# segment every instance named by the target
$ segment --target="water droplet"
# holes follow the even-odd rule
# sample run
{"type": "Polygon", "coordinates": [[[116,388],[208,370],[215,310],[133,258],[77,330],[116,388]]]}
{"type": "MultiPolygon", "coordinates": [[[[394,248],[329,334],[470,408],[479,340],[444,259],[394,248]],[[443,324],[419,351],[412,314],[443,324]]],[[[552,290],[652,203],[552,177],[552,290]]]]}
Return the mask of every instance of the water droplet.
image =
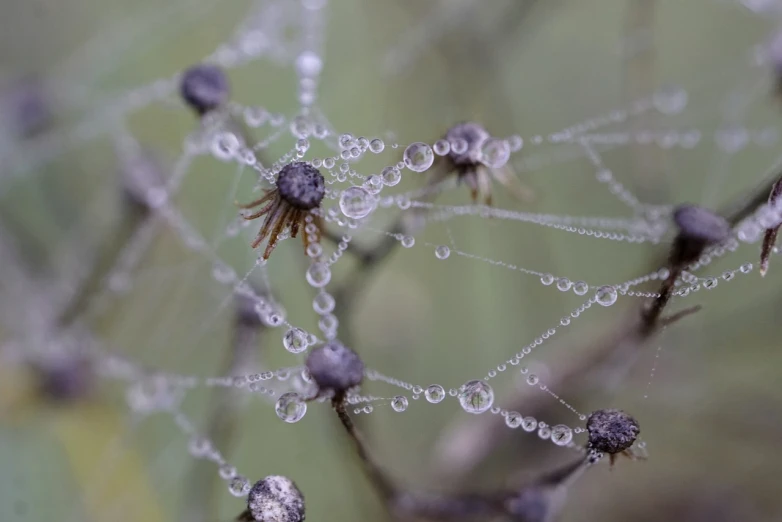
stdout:
{"type": "Polygon", "coordinates": [[[517,412],[513,411],[508,413],[505,418],[505,422],[508,427],[514,429],[519,427],[522,423],[523,419],[522,415],[517,412]]]}
{"type": "Polygon", "coordinates": [[[275,405],[275,410],[278,417],[288,423],[295,423],[302,419],[306,413],[307,409],[307,405],[297,393],[293,392],[288,392],[280,396],[275,405]]]}
{"type": "Polygon", "coordinates": [[[416,142],[409,145],[404,151],[403,158],[405,166],[410,170],[416,172],[423,172],[429,169],[432,165],[434,161],[434,153],[428,144],[421,142],[416,142]]]}
{"type": "Polygon", "coordinates": [[[494,398],[494,393],[492,387],[484,381],[478,380],[473,380],[462,385],[459,391],[459,401],[463,409],[468,413],[479,414],[484,412],[491,408],[494,398]]]}
{"type": "Polygon", "coordinates": [[[535,418],[533,417],[525,417],[522,422],[521,426],[526,432],[530,432],[534,431],[537,427],[537,422],[535,418]]]}
{"type": "Polygon", "coordinates": [[[440,385],[436,384],[431,384],[433,385],[428,386],[425,392],[425,398],[431,403],[436,404],[442,401],[445,397],[445,392],[444,388],[440,385]]]}
{"type": "Polygon", "coordinates": [[[685,89],[678,86],[669,85],[660,89],[653,95],[653,103],[656,109],[660,112],[668,115],[680,113],[686,107],[688,100],[688,95],[685,89]]]}
{"type": "Polygon", "coordinates": [[[552,429],[547,426],[540,426],[538,430],[538,437],[544,440],[549,439],[551,435],[551,430],[552,429]]]}
{"type": "Polygon", "coordinates": [[[555,277],[551,274],[547,273],[548,274],[543,274],[540,278],[540,280],[542,284],[547,286],[551,285],[554,281],[555,277]]]}
{"type": "Polygon", "coordinates": [[[406,235],[402,237],[401,241],[401,245],[405,248],[409,248],[413,247],[415,243],[415,239],[414,237],[409,235],[406,235]]]}
{"type": "Polygon", "coordinates": [[[448,246],[444,245],[440,245],[435,248],[435,254],[437,258],[438,259],[443,260],[448,258],[450,254],[450,249],[448,246]]]}
{"type": "Polygon", "coordinates": [[[299,75],[307,77],[317,76],[321,72],[323,64],[321,59],[318,55],[311,51],[304,51],[296,58],[295,67],[299,75]]]}
{"type": "Polygon", "coordinates": [[[717,278],[710,277],[705,280],[703,284],[704,288],[708,289],[712,289],[716,287],[718,284],[717,278]]]}
{"type": "Polygon", "coordinates": [[[244,477],[239,475],[230,480],[229,487],[229,491],[233,496],[238,497],[246,496],[249,492],[251,488],[249,481],[244,477]]]}
{"type": "Polygon", "coordinates": [[[551,433],[550,437],[552,441],[555,444],[559,446],[565,446],[571,442],[573,438],[573,433],[572,429],[565,425],[560,424],[555,426],[551,429],[551,433]]]}
{"type": "Polygon", "coordinates": [[[218,471],[221,478],[225,480],[229,480],[235,477],[237,473],[237,471],[235,467],[228,464],[224,464],[220,466],[218,471]]]}
{"type": "Polygon", "coordinates": [[[572,282],[567,278],[562,277],[562,278],[557,279],[556,285],[558,290],[563,291],[569,291],[572,285],[572,282]]]}
{"type": "Polygon", "coordinates": [[[376,139],[371,140],[369,144],[369,150],[374,153],[379,153],[383,151],[385,147],[384,141],[378,138],[374,138],[376,139]]]}
{"type": "Polygon", "coordinates": [[[401,174],[400,170],[395,167],[391,166],[392,167],[385,167],[381,172],[381,177],[385,185],[390,186],[395,186],[400,182],[401,178],[401,174]]]}
{"type": "Polygon", "coordinates": [[[353,186],[343,191],[340,196],[339,205],[341,211],[347,218],[360,219],[368,215],[376,208],[377,202],[377,198],[371,194],[364,188],[357,186],[353,186]]]}
{"type": "Polygon", "coordinates": [[[317,288],[321,288],[325,286],[329,283],[331,276],[330,268],[324,263],[316,262],[311,264],[306,273],[307,282],[313,287],[317,288]]]}
{"type": "Polygon", "coordinates": [[[584,295],[588,292],[589,288],[588,284],[586,282],[582,281],[578,281],[573,284],[573,290],[575,294],[580,296],[584,295]]]}
{"type": "Polygon", "coordinates": [[[617,292],[615,288],[611,286],[602,286],[597,290],[596,297],[597,303],[603,306],[607,307],[612,305],[616,302],[617,298],[617,292]]]}
{"type": "Polygon", "coordinates": [[[292,353],[301,353],[308,347],[308,333],[299,328],[293,327],[286,332],[283,337],[283,343],[286,350],[292,353]]]}
{"type": "Polygon", "coordinates": [[[530,385],[535,385],[539,383],[539,377],[535,374],[529,374],[526,379],[527,384],[530,385]]]}
{"type": "Polygon", "coordinates": [[[489,138],[482,144],[481,151],[480,161],[488,167],[498,169],[506,165],[510,157],[510,146],[507,141],[496,138],[489,138]]]}
{"type": "Polygon", "coordinates": [[[320,292],[313,300],[313,307],[314,311],[320,315],[328,314],[334,310],[335,306],[335,300],[332,295],[326,292],[320,292]]]}
{"type": "Polygon", "coordinates": [[[748,274],[752,271],[753,267],[752,263],[745,263],[740,266],[740,271],[744,274],[748,274]]]}
{"type": "Polygon", "coordinates": [[[450,144],[446,139],[442,139],[435,142],[433,148],[434,152],[439,156],[443,156],[447,155],[450,151],[450,144]]]}
{"type": "Polygon", "coordinates": [[[408,406],[408,401],[406,397],[399,395],[401,396],[396,396],[392,399],[391,404],[392,409],[397,412],[402,412],[406,410],[408,406]]]}

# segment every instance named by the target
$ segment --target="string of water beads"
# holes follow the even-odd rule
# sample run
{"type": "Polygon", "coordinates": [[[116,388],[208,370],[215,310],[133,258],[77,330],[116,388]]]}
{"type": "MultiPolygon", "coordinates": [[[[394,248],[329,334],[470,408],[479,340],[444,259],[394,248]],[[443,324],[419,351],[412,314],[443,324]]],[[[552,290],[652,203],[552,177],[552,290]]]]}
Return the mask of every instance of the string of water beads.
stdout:
{"type": "Polygon", "coordinates": [[[218,467],[220,478],[227,482],[229,491],[233,496],[240,497],[244,497],[249,493],[251,485],[250,481],[238,472],[236,467],[228,463],[218,449],[213,447],[210,441],[201,435],[189,419],[180,411],[174,411],[172,413],[175,424],[183,434],[188,438],[189,442],[188,448],[191,455],[196,458],[211,461],[218,467]]]}

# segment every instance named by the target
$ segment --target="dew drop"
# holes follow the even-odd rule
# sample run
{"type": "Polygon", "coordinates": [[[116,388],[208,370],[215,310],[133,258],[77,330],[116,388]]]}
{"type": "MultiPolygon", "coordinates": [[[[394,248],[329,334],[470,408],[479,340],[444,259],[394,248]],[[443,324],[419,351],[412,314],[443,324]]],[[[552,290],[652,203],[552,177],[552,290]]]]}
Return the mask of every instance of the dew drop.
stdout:
{"type": "Polygon", "coordinates": [[[369,144],[369,150],[372,152],[377,154],[382,152],[385,147],[384,141],[378,138],[374,138],[376,139],[371,140],[369,144]]]}
{"type": "Polygon", "coordinates": [[[657,91],[653,97],[653,103],[656,109],[660,112],[667,115],[678,114],[686,107],[688,100],[688,95],[685,89],[678,86],[666,86],[657,91]]]}
{"type": "Polygon", "coordinates": [[[551,285],[554,281],[554,279],[555,279],[553,275],[549,273],[545,274],[543,274],[540,278],[540,280],[542,284],[547,286],[551,285]]]}
{"type": "Polygon", "coordinates": [[[596,297],[597,303],[603,306],[607,307],[612,305],[616,302],[617,298],[617,292],[615,288],[611,286],[602,286],[597,290],[596,297]]]}
{"type": "Polygon", "coordinates": [[[539,377],[535,374],[529,374],[526,379],[527,384],[533,386],[538,384],[539,382],[539,377]]]}
{"type": "Polygon", "coordinates": [[[575,294],[580,296],[584,295],[588,292],[589,288],[588,284],[586,282],[582,281],[576,281],[573,285],[573,290],[575,294]]]}
{"type": "Polygon", "coordinates": [[[402,412],[406,410],[408,406],[408,401],[406,397],[399,395],[401,396],[395,396],[391,401],[391,406],[394,411],[398,412],[402,412]]]}
{"type": "Polygon", "coordinates": [[[522,421],[522,429],[527,432],[533,432],[537,427],[537,420],[533,417],[525,417],[522,421]]]}
{"type": "Polygon", "coordinates": [[[478,380],[473,380],[462,385],[459,391],[459,401],[462,407],[466,412],[474,414],[479,414],[484,412],[491,408],[494,398],[494,393],[492,387],[484,381],[478,380]]]}
{"type": "Polygon", "coordinates": [[[306,77],[310,77],[317,76],[321,72],[323,64],[321,58],[316,54],[311,51],[304,51],[296,58],[295,67],[299,75],[306,77]]]}
{"type": "Polygon", "coordinates": [[[514,429],[519,427],[522,423],[523,419],[522,415],[517,412],[513,411],[507,414],[505,418],[505,422],[508,427],[514,429]]]}
{"type": "Polygon", "coordinates": [[[303,352],[308,347],[308,333],[299,328],[293,327],[286,332],[283,337],[283,343],[286,350],[295,354],[303,352]]]}
{"type": "Polygon", "coordinates": [[[402,237],[401,241],[401,245],[405,248],[410,248],[414,246],[415,244],[415,240],[414,236],[406,235],[402,237]]]}
{"type": "Polygon", "coordinates": [[[441,385],[437,384],[433,384],[428,386],[424,394],[427,401],[431,403],[436,404],[442,401],[445,397],[445,390],[441,385]]]}
{"type": "Polygon", "coordinates": [[[314,288],[321,288],[325,286],[329,283],[331,276],[330,268],[324,263],[316,262],[311,264],[306,273],[307,282],[314,288]]]}
{"type": "Polygon", "coordinates": [[[371,213],[377,207],[377,198],[362,187],[357,186],[353,186],[343,191],[340,196],[339,205],[341,211],[346,217],[354,219],[360,219],[371,213]]]}
{"type": "Polygon", "coordinates": [[[293,392],[288,392],[280,396],[275,405],[275,410],[278,417],[288,423],[295,423],[302,419],[306,413],[307,409],[307,405],[297,393],[293,392]]]}
{"type": "Polygon", "coordinates": [[[237,476],[230,480],[229,487],[229,491],[233,496],[237,497],[241,497],[245,496],[250,492],[251,486],[247,478],[241,476],[237,476]]]}
{"type": "Polygon", "coordinates": [[[482,144],[481,151],[480,161],[487,166],[491,168],[498,169],[506,165],[510,157],[510,146],[507,141],[496,138],[489,138],[482,144]]]}
{"type": "Polygon", "coordinates": [[[410,170],[416,172],[423,172],[429,169],[432,165],[434,161],[434,153],[432,149],[428,144],[421,142],[416,142],[409,145],[404,151],[403,158],[405,166],[410,170]]]}
{"type": "Polygon", "coordinates": [[[448,258],[450,254],[450,249],[448,246],[444,245],[440,245],[435,248],[435,254],[437,258],[438,259],[443,260],[448,258]]]}
{"type": "Polygon", "coordinates": [[[314,311],[320,315],[328,314],[334,310],[335,306],[335,301],[334,297],[330,294],[326,292],[320,292],[313,300],[313,307],[314,311]]]}
{"type": "Polygon", "coordinates": [[[394,186],[398,184],[401,179],[401,174],[400,170],[393,166],[389,167],[385,167],[381,172],[381,176],[383,183],[387,186],[394,186]]]}
{"type": "Polygon", "coordinates": [[[572,283],[568,278],[560,277],[562,278],[557,279],[556,285],[558,290],[563,291],[567,291],[571,289],[572,283]]]}
{"type": "Polygon", "coordinates": [[[559,446],[565,446],[571,442],[573,438],[573,432],[571,428],[562,424],[560,424],[555,426],[551,429],[551,433],[550,437],[553,443],[559,446]]]}
{"type": "Polygon", "coordinates": [[[451,147],[449,141],[442,139],[435,142],[433,147],[434,153],[440,156],[446,156],[450,151],[451,147]]]}
{"type": "Polygon", "coordinates": [[[538,430],[538,437],[544,440],[546,440],[550,438],[551,434],[551,430],[552,429],[547,426],[540,426],[538,430]]]}

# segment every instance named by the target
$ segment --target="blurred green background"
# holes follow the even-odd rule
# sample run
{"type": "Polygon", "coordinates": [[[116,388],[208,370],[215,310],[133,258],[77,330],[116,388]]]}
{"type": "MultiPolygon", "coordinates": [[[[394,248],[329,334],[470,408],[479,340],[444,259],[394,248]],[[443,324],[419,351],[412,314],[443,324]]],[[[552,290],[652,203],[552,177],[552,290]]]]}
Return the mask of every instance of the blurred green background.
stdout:
{"type": "MultiPolygon", "coordinates": [[[[752,189],[773,165],[780,143],[749,143],[733,155],[715,145],[714,133],[737,128],[778,130],[779,111],[767,68],[758,63],[758,49],[775,29],[774,13],[756,14],[737,2],[709,0],[379,1],[331,0],[327,7],[319,106],[338,131],[404,143],[435,140],[454,122],[476,118],[497,136],[548,134],[637,101],[672,83],[686,88],[690,100],[683,113],[667,117],[653,111],[606,129],[613,132],[697,128],[703,137],[693,150],[645,145],[622,146],[600,154],[619,180],[645,202],[674,204],[687,201],[717,208],[752,189]],[[391,51],[403,57],[399,71],[388,72],[391,51]]],[[[593,469],[571,489],[563,521],[757,521],[781,519],[779,442],[782,438],[782,358],[777,333],[781,271],[774,261],[765,280],[756,271],[674,303],[672,310],[702,303],[704,310],[668,329],[626,360],[595,376],[578,364],[634,313],[640,301],[622,296],[612,308],[591,309],[523,361],[580,412],[619,406],[637,417],[651,458],[593,469]]],[[[0,24],[0,79],[6,87],[28,74],[43,79],[55,111],[54,145],[48,159],[30,142],[4,147],[0,173],[3,223],[25,252],[17,267],[4,262],[1,333],[5,342],[37,333],[17,318],[34,316],[39,301],[21,298],[15,284],[24,275],[44,289],[68,283],[88,261],[99,255],[120,225],[121,210],[113,139],[118,123],[172,167],[197,120],[174,98],[149,103],[115,120],[101,117],[122,92],[174,74],[226,43],[253,3],[203,0],[141,1],[31,0],[8,3],[0,24]],[[77,137],[76,128],[95,135],[74,147],[57,144],[77,137]],[[40,163],[14,176],[31,157],[40,163]]],[[[244,505],[230,495],[211,464],[195,464],[184,438],[167,414],[138,419],[128,415],[122,383],[101,382],[91,397],[64,407],[30,399],[18,408],[19,368],[9,365],[2,374],[5,407],[0,418],[0,521],[230,520],[244,505]]],[[[432,221],[410,249],[399,248],[364,288],[339,330],[370,367],[408,382],[455,387],[506,360],[584,301],[520,272],[457,255],[438,261],[431,245],[449,243],[446,226],[432,221]]],[[[91,326],[108,349],[145,366],[186,375],[224,375],[234,313],[230,289],[214,280],[212,260],[187,250],[176,232],[164,225],[134,275],[132,289],[91,326]]],[[[328,406],[314,403],[298,424],[281,423],[268,402],[239,392],[228,400],[240,411],[234,441],[219,449],[251,482],[273,473],[292,477],[306,496],[309,521],[382,520],[384,513],[328,406]]],[[[429,490],[488,490],[570,458],[571,454],[524,432],[504,430],[487,455],[460,475],[442,452],[444,436],[497,420],[487,415],[468,418],[453,399],[434,406],[420,398],[400,415],[386,405],[358,418],[378,459],[400,482],[429,490]]],[[[598,285],[625,281],[660,267],[667,247],[605,241],[520,222],[456,216],[446,223],[460,251],[598,285]]],[[[521,181],[535,191],[536,201],[525,206],[499,193],[496,207],[562,215],[623,217],[630,212],[594,179],[594,166],[583,157],[565,158],[577,148],[530,145],[529,140],[515,162],[521,181]]],[[[234,200],[250,200],[253,175],[208,157],[195,158],[174,205],[242,277],[254,263],[247,236],[227,237],[234,200]]],[[[288,13],[274,38],[291,56],[265,57],[229,71],[234,101],[293,116],[298,111],[293,58],[301,37],[295,2],[257,2],[288,13]]],[[[300,243],[288,240],[279,246],[267,267],[273,293],[294,325],[317,331],[300,243]]],[[[497,406],[575,427],[579,420],[545,393],[522,384],[517,367],[494,380],[497,406]]],[[[282,348],[283,327],[262,334],[255,354],[268,369],[299,363],[282,348]]],[[[182,408],[200,426],[205,426],[215,403],[214,390],[199,388],[188,395],[182,408]]],[[[716,275],[758,258],[758,245],[746,245],[698,273],[716,275]]],[[[381,156],[360,160],[355,169],[365,176],[400,159],[402,149],[387,148],[381,156]]],[[[355,241],[370,245],[395,212],[381,209],[370,230],[360,231],[355,241]]],[[[286,134],[269,148],[273,159],[291,149],[295,140],[286,134]]],[[[466,189],[442,195],[438,204],[467,204],[466,189]]],[[[421,186],[420,176],[408,171],[394,193],[421,186]]],[[[398,389],[370,382],[365,393],[390,398],[398,389]]],[[[333,270],[335,283],[351,275],[348,254],[333,270]]]]}

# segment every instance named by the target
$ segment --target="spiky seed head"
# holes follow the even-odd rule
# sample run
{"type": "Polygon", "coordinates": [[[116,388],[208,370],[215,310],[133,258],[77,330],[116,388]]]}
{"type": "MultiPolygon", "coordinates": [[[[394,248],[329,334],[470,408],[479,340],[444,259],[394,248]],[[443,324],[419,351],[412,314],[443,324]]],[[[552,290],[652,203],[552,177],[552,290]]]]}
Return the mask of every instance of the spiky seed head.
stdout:
{"type": "Polygon", "coordinates": [[[256,522],[300,522],[305,520],[305,507],[303,495],[293,481],[284,476],[272,475],[256,482],[248,493],[248,508],[256,522]]]}
{"type": "Polygon", "coordinates": [[[183,72],[180,82],[180,93],[184,101],[199,115],[203,115],[221,106],[227,101],[230,94],[230,86],[225,72],[219,66],[207,64],[194,65],[183,72]]]}
{"type": "Polygon", "coordinates": [[[482,145],[490,138],[490,134],[480,124],[472,122],[464,122],[451,127],[446,133],[445,138],[451,145],[451,149],[448,155],[451,160],[457,165],[474,165],[480,163],[482,145]],[[453,143],[461,139],[467,143],[467,148],[462,152],[457,152],[453,150],[453,143]]]}
{"type": "Polygon", "coordinates": [[[283,166],[277,178],[277,189],[281,197],[290,204],[301,210],[310,210],[319,206],[325,194],[325,185],[324,178],[318,169],[305,162],[294,162],[283,166]]]}
{"type": "Polygon", "coordinates": [[[675,209],[673,215],[673,219],[680,231],[680,235],[688,239],[704,242],[710,244],[719,243],[724,241],[731,235],[731,228],[729,223],[721,216],[707,209],[693,205],[682,205],[675,209]]]}
{"type": "Polygon", "coordinates": [[[615,409],[604,409],[593,412],[588,418],[586,427],[589,435],[588,440],[588,448],[612,455],[626,450],[632,446],[640,431],[638,423],[633,417],[621,410],[615,409]]]}
{"type": "Polygon", "coordinates": [[[312,350],[305,363],[310,375],[321,391],[331,390],[335,392],[341,392],[358,385],[363,381],[364,365],[357,353],[337,341],[331,341],[312,350]]]}

